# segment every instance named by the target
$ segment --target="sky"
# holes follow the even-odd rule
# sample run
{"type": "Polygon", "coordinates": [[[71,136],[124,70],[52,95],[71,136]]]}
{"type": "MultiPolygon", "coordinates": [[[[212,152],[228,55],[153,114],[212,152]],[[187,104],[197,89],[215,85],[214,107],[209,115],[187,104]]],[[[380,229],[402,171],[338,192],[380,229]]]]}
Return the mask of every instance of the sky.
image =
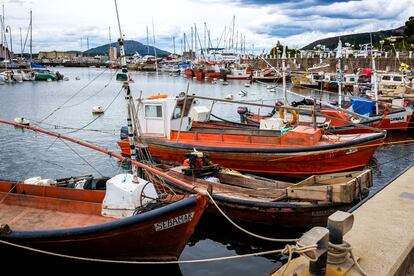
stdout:
{"type": "MultiPolygon", "coordinates": [[[[318,39],[328,37],[353,33],[376,31],[401,27],[409,17],[414,15],[414,0],[363,0],[359,1],[299,0],[178,0],[171,1],[165,0],[140,1],[135,0],[117,0],[122,30],[126,39],[138,40],[146,45],[147,39],[147,25],[149,30],[149,38],[151,46],[155,35],[155,47],[173,52],[173,37],[175,37],[176,52],[182,52],[183,33],[187,33],[187,39],[191,38],[191,27],[196,24],[200,39],[200,43],[204,46],[204,22],[207,26],[213,46],[217,46],[226,29],[227,39],[235,16],[234,32],[238,39],[234,38],[234,45],[239,42],[241,33],[246,37],[246,51],[255,53],[268,52],[278,41],[291,47],[302,47],[318,39]]],[[[109,32],[114,42],[119,35],[114,0],[25,0],[0,0],[0,4],[4,4],[6,26],[10,26],[14,52],[20,53],[20,27],[24,43],[29,21],[30,10],[33,10],[33,51],[48,50],[86,50],[88,37],[89,49],[109,42],[109,32]]],[[[223,46],[223,38],[218,46],[223,46]]],[[[10,45],[9,32],[7,38],[10,45]]]]}

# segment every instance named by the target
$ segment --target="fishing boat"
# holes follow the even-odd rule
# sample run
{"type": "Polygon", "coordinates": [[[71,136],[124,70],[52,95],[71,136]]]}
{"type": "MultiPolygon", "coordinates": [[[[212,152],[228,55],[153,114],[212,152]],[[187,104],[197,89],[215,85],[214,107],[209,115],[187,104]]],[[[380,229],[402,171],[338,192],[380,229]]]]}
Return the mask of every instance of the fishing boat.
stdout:
{"type": "MultiPolygon", "coordinates": [[[[116,175],[106,181],[106,191],[66,188],[57,186],[58,181],[36,177],[21,182],[7,181],[0,181],[0,250],[12,248],[23,253],[28,249],[46,251],[51,254],[60,254],[91,259],[161,261],[177,260],[193,232],[204,210],[207,200],[202,194],[187,196],[176,195],[163,184],[166,180],[186,185],[178,180],[145,164],[135,161],[134,130],[133,126],[129,124],[131,159],[126,161],[123,156],[85,142],[57,133],[0,119],[0,123],[21,127],[62,139],[90,148],[127,162],[131,168],[131,172],[116,175]],[[138,177],[138,168],[144,171],[142,177],[138,177]]],[[[123,36],[120,28],[119,46],[121,55],[122,73],[117,74],[117,80],[121,80],[128,106],[128,122],[131,122],[130,91],[123,36]]]]}
{"type": "MultiPolygon", "coordinates": [[[[167,174],[190,184],[199,190],[209,190],[214,201],[226,215],[233,219],[250,223],[270,225],[304,227],[309,227],[317,225],[325,225],[327,217],[338,209],[346,209],[367,196],[372,183],[371,170],[366,170],[328,174],[318,176],[314,175],[297,183],[293,183],[265,178],[251,175],[244,175],[234,171],[222,169],[208,161],[208,157],[201,152],[193,152],[188,155],[185,165],[164,170],[167,174]]],[[[193,193],[191,189],[172,183],[168,183],[177,191],[187,193],[193,193]]],[[[219,212],[213,204],[209,204],[206,211],[217,214],[219,212]]]]}
{"type": "MultiPolygon", "coordinates": [[[[172,196],[157,200],[156,204],[149,202],[140,206],[134,204],[127,206],[121,202],[136,202],[140,200],[140,194],[136,192],[132,195],[123,190],[130,189],[136,191],[139,186],[145,185],[149,187],[146,181],[139,179],[139,184],[120,182],[108,185],[109,181],[106,185],[106,191],[65,188],[54,185],[25,184],[21,182],[0,180],[0,240],[14,244],[55,253],[79,257],[108,259],[113,260],[177,260],[188,241],[203,212],[207,200],[199,195],[185,197],[181,196],[172,196]],[[129,208],[130,215],[124,214],[120,217],[110,216],[104,213],[112,208],[129,208]]],[[[131,175],[123,174],[112,178],[119,180],[131,179],[131,175]]],[[[0,248],[4,249],[5,245],[0,242],[0,248]]],[[[112,214],[120,210],[112,209],[112,214]]],[[[25,249],[19,249],[24,254],[25,249]]]]}
{"type": "MultiPolygon", "coordinates": [[[[317,109],[319,113],[329,116],[331,118],[326,118],[322,116],[318,116],[316,120],[317,124],[321,127],[325,127],[328,132],[338,134],[347,134],[373,132],[368,128],[358,127],[352,124],[357,123],[364,126],[385,130],[405,131],[409,129],[413,112],[412,107],[389,107],[388,103],[378,105],[381,108],[377,114],[375,101],[364,98],[355,98],[351,99],[351,105],[349,109],[350,113],[325,106],[317,109]]],[[[283,103],[277,103],[271,112],[261,115],[250,111],[248,107],[244,106],[240,106],[237,111],[240,116],[240,123],[251,126],[260,127],[260,121],[272,118],[276,119],[280,118],[285,121],[289,121],[293,120],[294,115],[287,113],[286,116],[279,110],[283,103]]],[[[308,101],[313,105],[313,99],[305,99],[301,101],[293,102],[293,106],[304,105],[304,108],[300,110],[295,121],[298,123],[307,125],[312,124],[312,113],[310,109],[306,107],[308,101]]]]}
{"type": "MultiPolygon", "coordinates": [[[[382,144],[385,137],[385,132],[377,133],[368,133],[353,135],[333,135],[323,134],[321,129],[303,126],[298,126],[286,132],[275,130],[216,128],[198,128],[193,131],[191,125],[192,121],[202,121],[209,118],[208,112],[203,111],[190,114],[193,98],[189,97],[171,97],[160,99],[143,99],[138,103],[137,120],[141,123],[142,139],[149,149],[154,159],[182,163],[184,159],[184,154],[196,149],[205,152],[213,162],[221,166],[239,171],[281,175],[304,176],[336,172],[358,168],[367,165],[376,148],[382,144]]],[[[130,150],[124,127],[118,144],[125,156],[130,155],[130,150]]]]}

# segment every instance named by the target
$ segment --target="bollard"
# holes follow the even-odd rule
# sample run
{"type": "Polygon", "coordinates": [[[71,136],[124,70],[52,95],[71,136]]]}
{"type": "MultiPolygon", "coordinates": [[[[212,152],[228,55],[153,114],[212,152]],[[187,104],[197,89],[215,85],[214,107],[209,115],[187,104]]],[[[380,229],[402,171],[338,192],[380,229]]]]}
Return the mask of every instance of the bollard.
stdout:
{"type": "Polygon", "coordinates": [[[328,217],[328,222],[327,227],[329,230],[329,239],[331,243],[336,244],[342,244],[343,242],[343,236],[352,228],[354,220],[354,218],[353,214],[341,211],[336,211],[336,212],[328,217]]]}
{"type": "Polygon", "coordinates": [[[317,276],[324,276],[326,272],[327,258],[328,247],[329,235],[329,230],[323,227],[314,227],[307,232],[299,239],[298,243],[304,246],[307,246],[317,244],[317,249],[313,252],[308,252],[304,254],[313,259],[317,258],[316,262],[310,261],[309,268],[309,274],[317,276]]]}

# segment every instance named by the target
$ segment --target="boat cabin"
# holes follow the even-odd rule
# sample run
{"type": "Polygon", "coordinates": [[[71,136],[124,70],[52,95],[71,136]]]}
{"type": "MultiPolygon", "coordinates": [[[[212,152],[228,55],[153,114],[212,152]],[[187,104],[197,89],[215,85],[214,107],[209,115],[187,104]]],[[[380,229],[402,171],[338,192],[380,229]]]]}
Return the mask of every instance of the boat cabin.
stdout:
{"type": "Polygon", "coordinates": [[[158,95],[139,101],[137,109],[138,111],[138,119],[141,125],[141,130],[144,136],[155,136],[169,138],[172,130],[179,130],[184,131],[190,129],[190,110],[193,104],[194,97],[188,96],[186,101],[186,97],[169,97],[166,95],[158,95]]]}

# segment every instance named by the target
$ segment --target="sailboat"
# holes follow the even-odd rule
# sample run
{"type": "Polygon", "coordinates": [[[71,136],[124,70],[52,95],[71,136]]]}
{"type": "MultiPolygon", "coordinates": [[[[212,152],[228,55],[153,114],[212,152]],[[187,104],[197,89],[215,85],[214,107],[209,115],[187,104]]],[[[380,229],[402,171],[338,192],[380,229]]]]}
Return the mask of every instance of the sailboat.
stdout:
{"type": "MultiPolygon", "coordinates": [[[[177,179],[135,160],[135,148],[131,143],[131,152],[133,159],[129,160],[133,172],[116,175],[106,182],[106,191],[102,191],[64,188],[54,185],[52,180],[30,179],[23,181],[0,181],[0,249],[12,247],[23,253],[27,250],[48,254],[59,254],[71,259],[79,257],[93,261],[97,259],[118,260],[153,260],[160,261],[177,260],[193,232],[204,210],[206,203],[206,197],[200,194],[187,196],[177,195],[161,190],[162,182],[166,180],[186,185],[177,179]],[[148,179],[138,176],[138,167],[142,169],[148,179]]],[[[76,143],[125,161],[122,156],[91,144],[56,133],[37,128],[1,120],[0,123],[21,127],[76,143]]],[[[128,104],[129,112],[130,96],[129,78],[123,79],[123,75],[127,75],[124,45],[122,34],[119,40],[123,72],[116,79],[121,80],[128,104]]],[[[134,129],[130,124],[131,141],[134,141],[134,129]]],[[[127,122],[131,122],[129,113],[127,122]]]]}

